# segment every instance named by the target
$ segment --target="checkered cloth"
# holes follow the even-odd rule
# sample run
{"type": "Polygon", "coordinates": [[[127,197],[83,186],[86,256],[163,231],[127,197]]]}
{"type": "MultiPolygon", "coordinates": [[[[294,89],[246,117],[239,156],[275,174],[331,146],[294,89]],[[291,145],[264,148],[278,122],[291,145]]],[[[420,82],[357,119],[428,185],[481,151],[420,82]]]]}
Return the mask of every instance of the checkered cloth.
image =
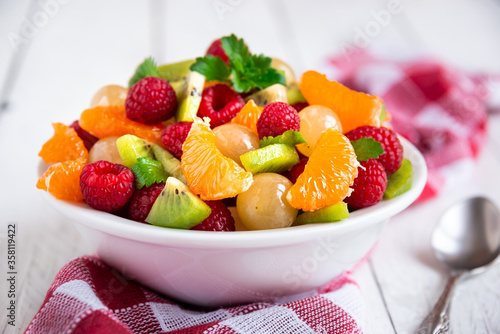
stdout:
{"type": "Polygon", "coordinates": [[[427,164],[429,172],[427,184],[419,200],[431,198],[459,183],[455,181],[468,177],[473,170],[477,157],[485,143],[487,127],[488,109],[500,109],[500,75],[480,75],[472,74],[460,69],[445,65],[437,61],[423,57],[402,61],[389,60],[387,55],[375,56],[373,50],[354,48],[332,58],[326,70],[329,79],[338,81],[353,89],[376,95],[384,99],[387,111],[393,116],[390,124],[394,130],[409,140],[422,152],[427,164]]]}
{"type": "Polygon", "coordinates": [[[206,311],[181,306],[133,281],[128,280],[102,262],[98,257],[86,256],[73,260],[61,269],[55,278],[40,309],[24,333],[40,333],[111,333],[115,334],[146,333],[178,333],[183,334],[200,333],[251,334],[282,333],[362,333],[363,303],[358,286],[346,275],[341,276],[319,290],[316,294],[283,303],[257,303],[206,311]]]}

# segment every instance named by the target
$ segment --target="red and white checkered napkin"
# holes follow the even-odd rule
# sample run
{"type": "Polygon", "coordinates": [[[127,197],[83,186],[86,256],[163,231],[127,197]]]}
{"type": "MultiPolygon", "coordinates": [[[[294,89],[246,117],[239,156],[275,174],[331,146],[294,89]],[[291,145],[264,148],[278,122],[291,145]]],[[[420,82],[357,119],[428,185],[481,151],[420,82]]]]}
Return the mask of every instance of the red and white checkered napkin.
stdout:
{"type": "Polygon", "coordinates": [[[394,61],[382,56],[376,56],[365,49],[355,49],[332,58],[326,70],[329,79],[341,82],[350,88],[379,96],[385,101],[387,111],[392,115],[391,127],[396,131],[413,143],[423,154],[427,163],[429,172],[428,182],[419,200],[433,197],[460,179],[469,175],[474,167],[477,156],[485,142],[486,134],[487,112],[488,108],[500,108],[500,76],[474,75],[429,59],[421,58],[403,61],[394,61]]]}
{"type": "Polygon", "coordinates": [[[257,303],[208,311],[201,311],[179,305],[162,296],[155,293],[133,281],[128,280],[106,265],[97,257],[86,256],[73,260],[61,269],[55,278],[40,309],[24,333],[142,333],[242,333],[262,334],[270,333],[362,333],[361,324],[363,316],[363,302],[358,286],[344,274],[321,289],[318,293],[286,302],[266,303],[257,303]]]}

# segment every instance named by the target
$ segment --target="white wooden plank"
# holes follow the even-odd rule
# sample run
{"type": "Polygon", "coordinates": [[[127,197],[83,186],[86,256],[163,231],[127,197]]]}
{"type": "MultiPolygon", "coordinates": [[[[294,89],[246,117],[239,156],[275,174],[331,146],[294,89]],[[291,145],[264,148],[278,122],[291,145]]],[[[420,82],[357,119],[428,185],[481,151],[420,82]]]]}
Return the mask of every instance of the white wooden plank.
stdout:
{"type": "Polygon", "coordinates": [[[24,36],[30,36],[28,28],[30,18],[33,18],[29,14],[31,13],[29,0],[21,0],[19,1],[4,1],[0,2],[0,11],[2,19],[0,21],[0,36],[3,36],[0,40],[0,66],[0,111],[6,107],[9,91],[9,86],[12,85],[19,67],[22,65],[23,52],[30,40],[24,36]]]}
{"type": "Polygon", "coordinates": [[[422,43],[428,52],[448,62],[476,71],[492,71],[500,72],[500,64],[497,59],[500,52],[499,34],[500,24],[498,18],[500,14],[500,4],[495,0],[469,1],[465,0],[455,1],[451,0],[439,1],[423,0],[425,1],[404,1],[406,9],[404,13],[412,24],[422,43]]]}
{"type": "MultiPolygon", "coordinates": [[[[15,157],[15,162],[1,164],[0,171],[1,190],[0,195],[3,211],[0,218],[2,233],[7,222],[16,222],[19,228],[17,318],[17,328],[6,327],[3,315],[0,321],[0,329],[16,333],[24,330],[40,306],[48,288],[58,270],[73,257],[89,253],[90,249],[82,240],[72,223],[59,215],[44,202],[35,186],[39,159],[37,154],[42,144],[53,134],[49,122],[62,122],[68,124],[79,117],[80,113],[87,107],[94,92],[103,85],[111,83],[126,84],[137,64],[150,54],[148,7],[141,2],[129,2],[125,4],[119,0],[102,2],[101,1],[69,2],[47,24],[31,42],[25,62],[11,96],[11,103],[8,111],[0,115],[0,139],[5,157],[15,157]]],[[[2,284],[1,291],[6,291],[2,284]]]]}
{"type": "Polygon", "coordinates": [[[355,269],[352,277],[358,285],[362,293],[364,299],[365,319],[363,331],[367,334],[388,334],[395,333],[391,321],[390,316],[386,307],[377,281],[373,274],[371,260],[368,260],[355,269]]]}
{"type": "MultiPolygon", "coordinates": [[[[330,57],[334,55],[348,55],[347,51],[352,48],[358,48],[383,49],[390,48],[395,50],[394,55],[407,54],[415,49],[413,39],[402,33],[401,25],[404,25],[405,18],[402,14],[402,8],[394,8],[390,5],[391,1],[376,1],[360,0],[355,3],[342,1],[325,1],[305,2],[297,1],[287,3],[292,23],[290,29],[297,38],[297,49],[294,51],[300,53],[305,65],[298,69],[299,73],[309,69],[322,70],[330,57]]],[[[385,55],[392,53],[385,51],[385,55]]]]}

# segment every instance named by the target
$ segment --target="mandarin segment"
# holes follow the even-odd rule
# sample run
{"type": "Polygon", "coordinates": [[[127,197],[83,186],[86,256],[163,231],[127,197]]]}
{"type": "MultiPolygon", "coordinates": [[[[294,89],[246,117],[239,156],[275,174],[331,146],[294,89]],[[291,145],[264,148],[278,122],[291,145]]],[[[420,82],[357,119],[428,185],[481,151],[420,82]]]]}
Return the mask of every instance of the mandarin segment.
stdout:
{"type": "Polygon", "coordinates": [[[306,165],[302,174],[298,177],[296,182],[290,189],[287,195],[287,199],[292,206],[303,211],[313,211],[329,205],[332,205],[341,201],[351,192],[350,187],[357,175],[358,162],[353,148],[348,138],[343,135],[333,127],[323,132],[318,141],[306,165]]]}
{"type": "Polygon", "coordinates": [[[208,118],[205,121],[195,116],[194,122],[182,148],[181,166],[185,177],[192,191],[204,200],[215,200],[233,197],[248,189],[253,181],[253,177],[251,173],[247,172],[233,160],[224,156],[217,148],[216,143],[216,136],[210,128],[208,118]]]}
{"type": "Polygon", "coordinates": [[[88,151],[82,140],[74,129],[61,123],[51,123],[54,130],[54,135],[43,145],[39,155],[45,162],[49,164],[63,162],[69,160],[81,159],[88,160],[88,151]]]}
{"type": "Polygon", "coordinates": [[[300,85],[300,89],[307,102],[311,105],[321,105],[336,111],[340,119],[344,133],[362,125],[380,126],[380,114],[383,108],[383,102],[379,97],[352,90],[335,81],[327,80],[326,75],[313,71],[308,71],[303,74],[300,85]]]}
{"type": "Polygon", "coordinates": [[[47,170],[38,180],[36,186],[39,189],[45,190],[58,199],[76,202],[82,202],[83,198],[80,187],[80,175],[84,165],[85,165],[85,160],[81,159],[77,159],[53,164],[47,170]]]}
{"type": "Polygon", "coordinates": [[[258,119],[262,113],[263,107],[259,107],[254,101],[253,99],[250,99],[235,117],[230,122],[242,125],[250,129],[256,134],[258,134],[257,129],[257,123],[258,119]]]}
{"type": "Polygon", "coordinates": [[[149,141],[155,143],[161,144],[161,133],[165,126],[163,123],[148,125],[133,121],[127,118],[125,108],[124,106],[98,106],[83,111],[80,117],[79,123],[82,128],[98,138],[102,138],[114,136],[119,137],[127,134],[131,134],[149,141]]]}

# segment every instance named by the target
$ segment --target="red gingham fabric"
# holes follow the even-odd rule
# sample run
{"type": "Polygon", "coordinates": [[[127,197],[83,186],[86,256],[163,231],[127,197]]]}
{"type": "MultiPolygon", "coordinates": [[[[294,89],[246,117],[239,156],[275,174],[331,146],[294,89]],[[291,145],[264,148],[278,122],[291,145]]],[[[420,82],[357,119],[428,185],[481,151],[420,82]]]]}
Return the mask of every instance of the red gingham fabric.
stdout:
{"type": "Polygon", "coordinates": [[[363,309],[363,301],[358,287],[346,273],[320,289],[316,294],[281,303],[257,303],[206,311],[181,306],[133,281],[126,279],[95,256],[83,256],[72,261],[62,268],[56,276],[39,311],[24,332],[28,334],[44,333],[114,333],[119,334],[142,333],[174,333],[189,334],[196,333],[224,334],[306,333],[362,333],[363,309]]]}
{"type": "Polygon", "coordinates": [[[419,200],[431,198],[457,184],[457,180],[467,177],[473,170],[477,157],[485,143],[487,127],[488,108],[500,108],[500,75],[477,75],[446,65],[434,60],[421,57],[405,61],[396,61],[380,56],[376,56],[367,49],[354,48],[332,58],[326,70],[328,78],[340,82],[353,89],[376,95],[384,100],[387,111],[393,116],[389,124],[397,132],[409,140],[423,153],[429,172],[427,184],[419,200]]]}

